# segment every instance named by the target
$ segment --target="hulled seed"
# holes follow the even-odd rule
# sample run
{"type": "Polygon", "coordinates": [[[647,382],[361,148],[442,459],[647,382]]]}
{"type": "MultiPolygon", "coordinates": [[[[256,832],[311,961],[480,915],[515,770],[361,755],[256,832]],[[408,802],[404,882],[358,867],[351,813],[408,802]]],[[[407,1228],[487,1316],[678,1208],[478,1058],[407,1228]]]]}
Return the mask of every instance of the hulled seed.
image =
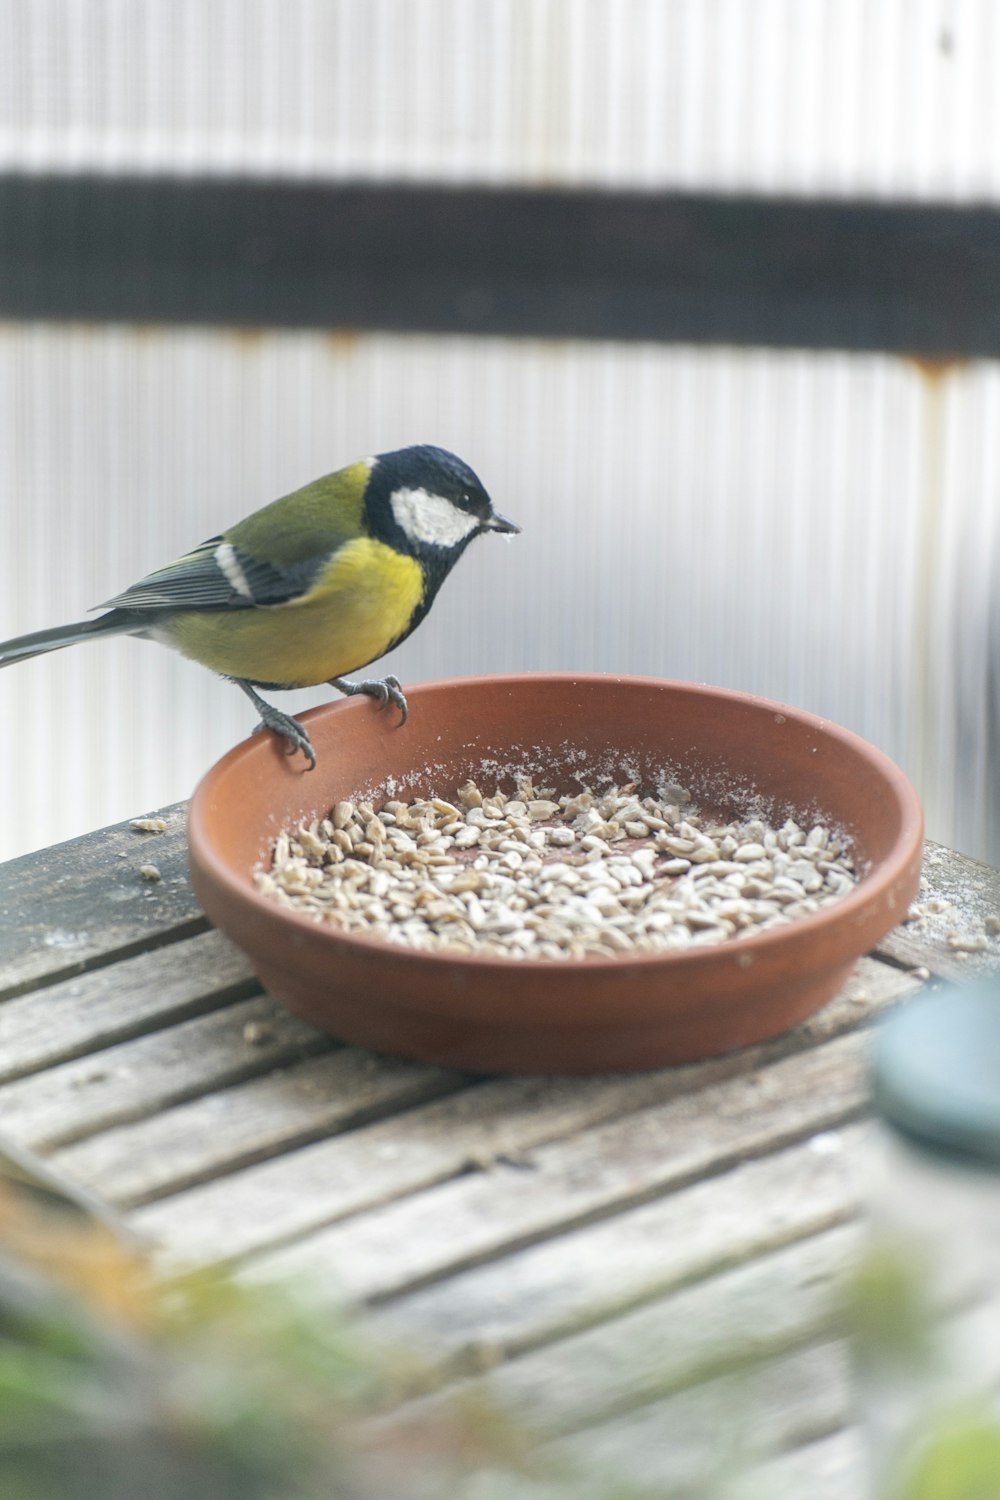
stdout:
{"type": "Polygon", "coordinates": [[[670,951],[736,939],[807,914],[848,892],[858,880],[843,838],[820,824],[805,829],[790,818],[777,830],[758,818],[718,825],[697,810],[678,787],[659,797],[640,797],[632,784],[598,793],[586,787],[569,797],[538,789],[525,777],[512,797],[467,783],[451,799],[388,800],[378,811],[366,802],[339,801],[327,817],[278,834],[271,869],[256,876],[261,892],[322,922],[420,949],[554,959],[670,951]]]}

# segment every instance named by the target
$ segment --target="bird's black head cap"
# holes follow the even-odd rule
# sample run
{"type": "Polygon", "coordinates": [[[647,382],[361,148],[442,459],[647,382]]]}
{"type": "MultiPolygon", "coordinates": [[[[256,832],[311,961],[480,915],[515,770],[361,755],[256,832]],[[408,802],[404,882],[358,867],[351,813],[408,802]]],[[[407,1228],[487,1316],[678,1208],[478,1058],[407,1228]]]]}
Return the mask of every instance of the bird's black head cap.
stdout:
{"type": "Polygon", "coordinates": [[[397,550],[415,556],[436,574],[447,572],[475,536],[486,530],[513,532],[519,528],[496,513],[483,484],[468,464],[451,452],[432,445],[418,445],[378,455],[372,462],[365,498],[368,526],[372,534],[397,550]]]}

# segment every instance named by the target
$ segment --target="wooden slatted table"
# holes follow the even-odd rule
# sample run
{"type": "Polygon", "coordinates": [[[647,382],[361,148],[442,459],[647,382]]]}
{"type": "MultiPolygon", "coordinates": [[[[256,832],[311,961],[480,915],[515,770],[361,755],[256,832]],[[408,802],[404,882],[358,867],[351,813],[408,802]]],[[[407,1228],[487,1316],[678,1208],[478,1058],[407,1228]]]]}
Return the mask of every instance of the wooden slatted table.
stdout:
{"type": "Polygon", "coordinates": [[[481,1387],[541,1431],[549,1448],[599,1473],[605,1463],[637,1485],[679,1483],[718,1453],[721,1410],[732,1440],[745,1443],[749,1494],[855,1500],[862,1491],[860,1438],[853,1424],[848,1359],[832,1314],[835,1288],[862,1241],[866,1028],[878,1013],[931,983],[999,966],[1000,941],[985,935],[985,918],[1000,911],[1000,873],[932,844],[926,853],[924,898],[941,907],[935,918],[896,931],[820,1014],[785,1037],[718,1060],[639,1075],[575,1080],[479,1077],[372,1055],[310,1029],[262,993],[244,958],[199,912],[187,881],[182,807],[172,807],[161,835],[118,826],[0,866],[0,1130],[116,1206],[165,1268],[230,1263],[244,1276],[306,1275],[336,1297],[370,1305],[371,1322],[418,1345],[445,1393],[481,1387]],[[753,1356],[754,1381],[734,1387],[733,1368],[753,1356]],[[153,863],[162,877],[151,883],[139,871],[153,863]]]}

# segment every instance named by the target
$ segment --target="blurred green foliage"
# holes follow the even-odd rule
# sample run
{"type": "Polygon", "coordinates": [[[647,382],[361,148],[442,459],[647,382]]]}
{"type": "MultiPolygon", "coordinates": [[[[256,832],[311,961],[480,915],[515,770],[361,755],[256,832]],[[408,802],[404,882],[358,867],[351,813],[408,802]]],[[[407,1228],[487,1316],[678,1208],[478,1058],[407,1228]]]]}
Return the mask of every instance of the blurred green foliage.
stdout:
{"type": "MultiPolygon", "coordinates": [[[[453,1500],[640,1500],[640,1489],[605,1473],[572,1473],[527,1432],[511,1424],[474,1382],[447,1401],[406,1400],[434,1387],[434,1377],[409,1350],[375,1343],[365,1325],[312,1300],[293,1286],[254,1285],[212,1273],[165,1283],[154,1279],[142,1255],[108,1225],[27,1199],[0,1178],[0,1500],[453,1500]]],[[[836,1331],[849,1328],[863,1374],[917,1376],[933,1368],[933,1326],[920,1265],[882,1246],[865,1256],[849,1286],[836,1331]]],[[[882,1500],[1000,1500],[1000,1426],[984,1412],[968,1411],[923,1424],[882,1500]]],[[[716,1478],[673,1490],[673,1500],[719,1500],[740,1490],[738,1454],[725,1464],[726,1433],[732,1438],[741,1379],[753,1379],[753,1360],[710,1371],[733,1382],[721,1415],[716,1478]]],[[[642,1491],[647,1500],[672,1500],[665,1491],[642,1491]]]]}
{"type": "Polygon", "coordinates": [[[985,1412],[969,1411],[948,1416],[921,1444],[918,1452],[903,1465],[896,1492],[901,1500],[1000,1500],[1000,1422],[985,1412]]]}

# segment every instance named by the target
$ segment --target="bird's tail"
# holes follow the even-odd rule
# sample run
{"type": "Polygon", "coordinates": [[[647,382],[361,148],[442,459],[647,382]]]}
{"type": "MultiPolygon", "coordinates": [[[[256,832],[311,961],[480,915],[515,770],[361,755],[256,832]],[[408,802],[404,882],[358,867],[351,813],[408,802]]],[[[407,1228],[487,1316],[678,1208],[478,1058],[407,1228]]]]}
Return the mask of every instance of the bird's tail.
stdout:
{"type": "Polygon", "coordinates": [[[0,668],[51,651],[57,650],[88,638],[132,632],[136,630],[137,624],[134,613],[122,610],[114,610],[92,621],[77,622],[32,633],[0,643],[0,668]]]}

